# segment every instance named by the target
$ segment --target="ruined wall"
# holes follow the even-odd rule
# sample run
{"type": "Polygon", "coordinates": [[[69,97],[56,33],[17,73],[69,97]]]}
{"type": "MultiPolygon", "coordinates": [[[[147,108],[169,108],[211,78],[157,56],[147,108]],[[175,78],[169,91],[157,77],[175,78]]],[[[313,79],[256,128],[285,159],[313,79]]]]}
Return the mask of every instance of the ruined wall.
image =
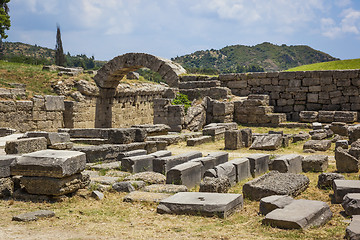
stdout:
{"type": "Polygon", "coordinates": [[[0,127],[8,127],[16,129],[22,132],[37,130],[50,131],[57,131],[58,128],[64,127],[63,117],[64,107],[64,96],[37,96],[29,100],[24,101],[6,100],[0,101],[0,127]]]}
{"type": "MultiPolygon", "coordinates": [[[[163,87],[150,87],[145,87],[118,89],[118,90],[115,96],[112,100],[112,128],[127,127],[138,124],[152,124],[154,115],[153,104],[154,99],[161,97],[165,88],[163,87]]],[[[65,101],[65,106],[66,110],[64,116],[66,128],[94,128],[95,126],[96,105],[98,98],[94,96],[92,97],[86,97],[81,102],[71,101],[65,101]]]]}
{"type": "Polygon", "coordinates": [[[341,71],[320,71],[298,72],[277,72],[237,74],[225,74],[218,76],[221,82],[221,86],[230,88],[233,94],[239,96],[246,96],[250,94],[268,94],[270,97],[270,105],[274,106],[275,112],[286,113],[288,120],[298,120],[300,111],[317,111],[321,110],[336,111],[340,110],[345,111],[360,111],[360,70],[345,70],[341,71]]]}

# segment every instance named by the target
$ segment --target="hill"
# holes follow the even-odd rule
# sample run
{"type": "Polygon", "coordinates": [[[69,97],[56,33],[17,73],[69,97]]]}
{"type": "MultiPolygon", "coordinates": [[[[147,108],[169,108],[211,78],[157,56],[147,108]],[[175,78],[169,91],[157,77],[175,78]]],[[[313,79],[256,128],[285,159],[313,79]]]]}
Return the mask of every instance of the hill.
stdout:
{"type": "Polygon", "coordinates": [[[203,69],[216,69],[220,72],[224,73],[229,72],[240,72],[245,65],[250,69],[253,68],[262,68],[266,71],[277,71],[284,70],[298,66],[308,64],[338,60],[338,59],[320,51],[315,50],[308,46],[303,45],[293,46],[288,46],[284,44],[280,46],[265,42],[254,46],[235,45],[225,47],[219,50],[212,49],[208,50],[197,51],[191,54],[186,55],[174,58],[172,60],[191,70],[192,68],[203,69]]]}
{"type": "MultiPolygon", "coordinates": [[[[37,65],[40,64],[47,65],[54,64],[55,50],[35,45],[32,45],[19,42],[3,42],[3,59],[11,62],[15,62],[33,64],[37,65]]],[[[73,56],[68,53],[66,54],[67,66],[70,67],[82,67],[85,69],[97,69],[104,65],[106,61],[101,61],[95,60],[93,56],[89,58],[84,54],[73,56]]]]}
{"type": "Polygon", "coordinates": [[[286,70],[289,71],[307,71],[326,70],[337,70],[356,69],[360,69],[360,57],[359,59],[355,59],[341,60],[328,62],[316,63],[314,64],[304,65],[286,70]]]}

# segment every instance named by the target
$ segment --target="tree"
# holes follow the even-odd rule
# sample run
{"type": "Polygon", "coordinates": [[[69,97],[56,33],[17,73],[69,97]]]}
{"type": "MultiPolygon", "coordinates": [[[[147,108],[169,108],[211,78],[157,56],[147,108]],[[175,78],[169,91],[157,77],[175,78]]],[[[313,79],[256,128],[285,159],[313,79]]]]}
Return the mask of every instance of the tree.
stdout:
{"type": "Polygon", "coordinates": [[[0,0],[0,59],[4,58],[3,57],[3,47],[2,40],[7,38],[8,37],[5,33],[5,30],[9,30],[10,26],[10,20],[8,4],[10,0],[0,0]]]}
{"type": "Polygon", "coordinates": [[[66,62],[65,56],[63,50],[61,38],[60,26],[58,24],[57,26],[56,44],[55,51],[55,64],[59,66],[65,66],[66,62]]]}

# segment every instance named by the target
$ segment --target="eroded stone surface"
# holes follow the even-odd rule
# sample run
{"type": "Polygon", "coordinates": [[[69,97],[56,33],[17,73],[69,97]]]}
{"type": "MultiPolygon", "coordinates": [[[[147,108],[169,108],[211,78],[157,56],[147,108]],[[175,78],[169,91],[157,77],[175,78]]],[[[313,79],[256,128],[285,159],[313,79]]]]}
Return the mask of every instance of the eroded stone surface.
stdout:
{"type": "Polygon", "coordinates": [[[349,193],[360,193],[360,180],[342,180],[336,179],[333,181],[333,185],[334,195],[336,203],[340,203],[342,202],[345,195],[349,193]]]}
{"type": "Polygon", "coordinates": [[[323,173],[318,176],[318,182],[317,186],[322,189],[328,189],[332,188],[333,184],[333,181],[336,179],[345,180],[345,177],[342,175],[338,173],[323,173]]]}
{"type": "Polygon", "coordinates": [[[129,181],[140,180],[145,182],[149,184],[164,184],[166,183],[166,179],[165,175],[159,173],[151,172],[140,172],[142,173],[137,173],[127,177],[125,177],[124,181],[129,181]]]}
{"type": "Polygon", "coordinates": [[[271,196],[265,197],[260,200],[260,204],[259,211],[262,215],[265,215],[274,210],[279,208],[283,208],[290,203],[295,200],[291,197],[286,195],[273,195],[271,196]]]}
{"type": "Polygon", "coordinates": [[[252,200],[260,200],[261,198],[273,195],[282,195],[297,196],[307,188],[309,184],[309,178],[305,176],[300,174],[288,173],[280,173],[276,171],[272,171],[264,175],[248,182],[243,186],[243,191],[244,197],[248,198],[252,200]]]}
{"type": "Polygon", "coordinates": [[[350,216],[355,215],[360,215],[360,193],[349,193],[345,195],[343,199],[342,205],[344,209],[346,214],[350,216]]]}
{"type": "Polygon", "coordinates": [[[328,166],[328,156],[324,155],[311,155],[309,156],[305,156],[303,160],[302,161],[302,170],[305,172],[313,171],[314,172],[321,172],[326,170],[328,166]]]}
{"type": "Polygon", "coordinates": [[[172,193],[185,192],[189,191],[187,187],[183,185],[165,184],[154,184],[152,185],[146,186],[143,190],[143,191],[150,192],[167,193],[172,193]]]}
{"type": "Polygon", "coordinates": [[[52,211],[48,210],[37,210],[39,211],[30,212],[21,214],[13,217],[12,220],[15,221],[27,222],[32,221],[36,221],[40,218],[48,218],[56,216],[54,215],[56,214],[52,211]]]}
{"type": "Polygon", "coordinates": [[[165,193],[161,193],[147,192],[137,191],[133,191],[124,197],[123,201],[126,202],[144,202],[157,203],[164,199],[165,199],[172,195],[165,193]]]}
{"type": "Polygon", "coordinates": [[[332,218],[332,213],[329,207],[326,203],[319,201],[307,200],[302,199],[298,200],[294,200],[283,208],[279,208],[268,213],[263,221],[264,224],[268,224],[276,227],[288,229],[303,229],[315,226],[323,225],[332,218]]]}
{"type": "Polygon", "coordinates": [[[44,177],[61,178],[73,175],[80,172],[84,170],[86,165],[86,157],[84,153],[75,151],[49,150],[44,150],[26,154],[25,154],[20,157],[19,156],[11,167],[11,174],[14,175],[44,177]]]}

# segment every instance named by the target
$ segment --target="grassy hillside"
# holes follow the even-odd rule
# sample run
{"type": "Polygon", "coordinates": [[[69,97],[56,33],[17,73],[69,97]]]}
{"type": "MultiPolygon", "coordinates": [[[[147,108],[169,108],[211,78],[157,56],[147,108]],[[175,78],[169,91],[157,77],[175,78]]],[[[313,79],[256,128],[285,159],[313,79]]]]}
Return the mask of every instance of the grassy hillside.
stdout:
{"type": "Polygon", "coordinates": [[[246,46],[240,45],[228,46],[218,50],[210,49],[212,50],[199,51],[186,55],[171,59],[187,68],[214,68],[222,72],[237,72],[237,69],[246,66],[260,66],[266,71],[273,71],[284,70],[301,65],[321,62],[338,60],[328,54],[315,50],[308,46],[292,46],[282,45],[280,46],[265,42],[254,46],[246,46]]]}
{"type": "Polygon", "coordinates": [[[360,58],[358,59],[341,60],[335,61],[327,62],[311,64],[309,65],[305,65],[289,69],[286,71],[306,71],[325,70],[337,70],[356,69],[360,69],[360,58]]]}
{"type": "MultiPolygon", "coordinates": [[[[3,49],[4,59],[13,62],[26,63],[38,65],[47,65],[54,64],[55,54],[55,50],[35,45],[26,44],[19,42],[3,42],[3,49]]],[[[85,69],[98,69],[106,63],[105,61],[101,61],[95,60],[93,56],[92,57],[88,57],[84,54],[73,56],[68,53],[65,55],[67,62],[67,67],[82,67],[85,69]]]]}

